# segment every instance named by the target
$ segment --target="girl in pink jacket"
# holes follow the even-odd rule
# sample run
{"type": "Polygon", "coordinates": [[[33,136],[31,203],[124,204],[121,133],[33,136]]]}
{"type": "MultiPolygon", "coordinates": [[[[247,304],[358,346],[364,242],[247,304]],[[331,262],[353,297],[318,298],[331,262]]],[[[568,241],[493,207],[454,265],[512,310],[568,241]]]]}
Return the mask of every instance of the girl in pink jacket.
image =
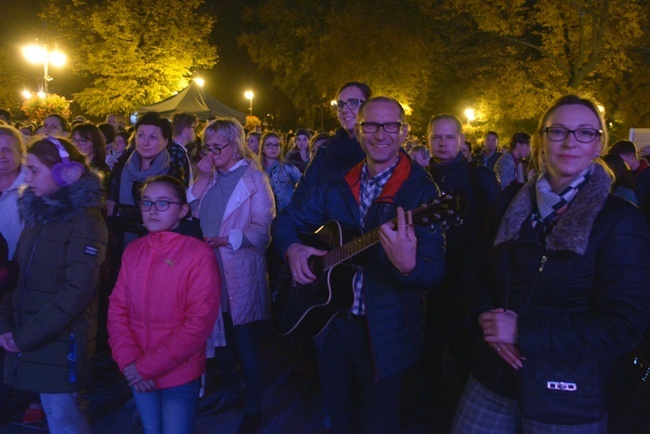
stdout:
{"type": "Polygon", "coordinates": [[[147,434],[165,432],[192,433],[200,383],[200,378],[205,369],[205,353],[206,341],[215,323],[220,304],[221,283],[216,260],[212,249],[202,240],[182,234],[182,220],[189,212],[184,187],[177,179],[167,176],[157,176],[148,181],[143,188],[139,206],[148,235],[129,244],[123,255],[121,268],[116,285],[110,298],[108,317],[109,342],[114,359],[129,382],[147,434]]]}

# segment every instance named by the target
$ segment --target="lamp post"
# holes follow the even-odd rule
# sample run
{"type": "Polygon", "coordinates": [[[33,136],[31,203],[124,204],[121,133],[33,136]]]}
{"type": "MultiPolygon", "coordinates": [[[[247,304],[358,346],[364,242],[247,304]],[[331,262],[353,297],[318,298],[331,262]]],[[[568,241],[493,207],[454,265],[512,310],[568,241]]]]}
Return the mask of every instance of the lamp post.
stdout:
{"type": "Polygon", "coordinates": [[[467,125],[470,126],[471,120],[472,122],[475,118],[475,113],[473,109],[471,108],[467,108],[464,113],[467,118],[467,125]]]}
{"type": "Polygon", "coordinates": [[[44,82],[43,89],[44,93],[47,94],[49,81],[53,79],[49,74],[49,64],[59,67],[64,65],[68,57],[56,47],[51,51],[49,50],[47,45],[41,45],[35,44],[23,47],[22,52],[24,56],[29,62],[37,64],[43,63],[43,78],[44,82]]]}
{"type": "Polygon", "coordinates": [[[250,103],[249,107],[250,115],[251,117],[253,114],[253,100],[254,94],[252,90],[247,90],[244,94],[245,98],[248,99],[249,99],[250,103]]]}

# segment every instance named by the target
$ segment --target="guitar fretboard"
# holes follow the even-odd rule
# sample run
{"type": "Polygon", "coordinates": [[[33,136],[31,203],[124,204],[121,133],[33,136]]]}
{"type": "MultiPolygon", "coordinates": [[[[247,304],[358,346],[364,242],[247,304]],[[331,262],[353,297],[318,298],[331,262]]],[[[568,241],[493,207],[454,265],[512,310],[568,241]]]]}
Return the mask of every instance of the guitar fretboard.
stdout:
{"type": "Polygon", "coordinates": [[[327,270],[341,263],[366,249],[379,242],[378,228],[376,228],[360,236],[351,241],[340,246],[332,250],[322,258],[323,269],[327,270]]]}

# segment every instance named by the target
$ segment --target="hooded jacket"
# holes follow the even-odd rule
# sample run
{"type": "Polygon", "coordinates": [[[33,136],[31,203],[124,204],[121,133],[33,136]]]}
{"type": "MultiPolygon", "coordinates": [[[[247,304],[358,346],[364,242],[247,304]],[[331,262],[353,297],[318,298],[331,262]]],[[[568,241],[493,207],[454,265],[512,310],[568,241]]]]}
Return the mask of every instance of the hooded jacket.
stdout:
{"type": "Polygon", "coordinates": [[[66,393],[81,389],[90,375],[91,359],[94,351],[97,322],[97,291],[101,265],[104,260],[107,240],[106,224],[101,214],[102,198],[100,178],[88,170],[80,180],[45,197],[38,197],[30,190],[25,190],[18,206],[25,225],[20,238],[16,255],[20,268],[18,287],[4,298],[0,315],[0,333],[12,332],[19,353],[8,352],[5,359],[4,380],[9,386],[42,393],[66,393]]]}

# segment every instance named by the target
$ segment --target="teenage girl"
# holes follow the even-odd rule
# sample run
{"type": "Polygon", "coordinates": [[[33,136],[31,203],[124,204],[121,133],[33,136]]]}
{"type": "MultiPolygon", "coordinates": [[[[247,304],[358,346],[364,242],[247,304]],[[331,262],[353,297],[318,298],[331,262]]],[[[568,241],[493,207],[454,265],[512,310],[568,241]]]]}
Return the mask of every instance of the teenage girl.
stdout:
{"type": "Polygon", "coordinates": [[[143,187],[139,206],[144,224],[150,234],[131,243],[125,250],[117,282],[110,299],[108,318],[109,343],[115,360],[132,388],[134,398],[147,434],[167,432],[192,434],[201,376],[205,369],[205,353],[206,341],[215,324],[220,303],[221,283],[215,256],[211,248],[201,239],[183,234],[183,219],[189,212],[183,183],[172,177],[164,175],[151,178],[143,187]]]}

